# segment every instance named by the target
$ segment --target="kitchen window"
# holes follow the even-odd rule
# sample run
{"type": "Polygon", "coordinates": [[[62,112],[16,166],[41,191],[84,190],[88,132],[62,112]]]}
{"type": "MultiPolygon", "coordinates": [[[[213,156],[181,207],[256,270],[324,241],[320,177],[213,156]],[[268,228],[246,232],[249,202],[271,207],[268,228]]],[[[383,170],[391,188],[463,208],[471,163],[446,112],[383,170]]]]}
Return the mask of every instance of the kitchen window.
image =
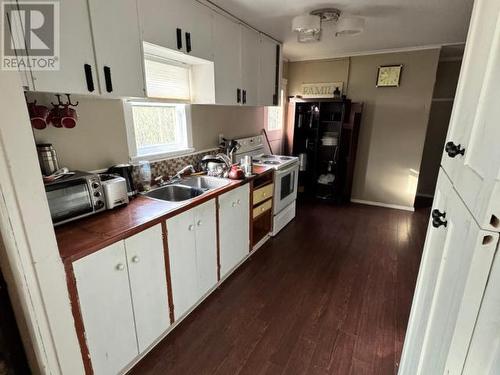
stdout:
{"type": "Polygon", "coordinates": [[[194,151],[192,147],[191,134],[191,129],[189,115],[189,106],[185,104],[143,101],[124,101],[124,108],[127,127],[127,133],[129,152],[131,160],[152,160],[184,154],[194,151]]]}

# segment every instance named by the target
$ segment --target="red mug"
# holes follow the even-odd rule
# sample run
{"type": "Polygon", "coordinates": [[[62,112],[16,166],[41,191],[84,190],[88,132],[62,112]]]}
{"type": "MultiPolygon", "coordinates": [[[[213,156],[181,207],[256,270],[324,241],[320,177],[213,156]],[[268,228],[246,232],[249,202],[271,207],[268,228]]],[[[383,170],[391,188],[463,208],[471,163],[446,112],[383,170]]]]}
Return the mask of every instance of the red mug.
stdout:
{"type": "Polygon", "coordinates": [[[49,110],[46,106],[40,105],[36,105],[36,101],[28,104],[28,106],[32,127],[36,129],[44,129],[47,125],[47,119],[49,114],[49,110]]]}
{"type": "Polygon", "coordinates": [[[48,122],[51,123],[54,127],[58,128],[62,127],[61,121],[62,109],[58,106],[60,105],[54,105],[53,103],[53,107],[50,111],[49,117],[48,118],[48,122]]]}
{"type": "Polygon", "coordinates": [[[66,105],[62,110],[61,121],[61,125],[65,127],[66,128],[73,128],[76,126],[77,118],[77,114],[75,109],[70,107],[66,105]]]}

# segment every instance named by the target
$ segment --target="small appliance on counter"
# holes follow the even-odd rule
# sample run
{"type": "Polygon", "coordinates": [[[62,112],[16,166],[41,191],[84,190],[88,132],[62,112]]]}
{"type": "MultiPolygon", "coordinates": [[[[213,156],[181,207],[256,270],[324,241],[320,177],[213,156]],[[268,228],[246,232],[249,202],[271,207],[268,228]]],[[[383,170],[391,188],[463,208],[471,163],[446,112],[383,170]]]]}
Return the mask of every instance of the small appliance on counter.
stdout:
{"type": "Polygon", "coordinates": [[[107,173],[117,175],[124,178],[126,182],[127,189],[127,193],[129,198],[133,197],[137,194],[137,190],[134,184],[132,176],[132,165],[128,164],[119,164],[114,166],[113,166],[108,169],[107,173]]]}
{"type": "Polygon", "coordinates": [[[104,195],[105,204],[107,209],[112,209],[116,207],[121,205],[128,204],[129,200],[128,195],[126,180],[122,177],[111,174],[100,174],[101,183],[104,195]]]}
{"type": "Polygon", "coordinates": [[[44,184],[52,220],[55,226],[94,214],[106,210],[102,185],[99,175],[75,170],[74,174],[64,176],[54,181],[44,184]]]}
{"type": "Polygon", "coordinates": [[[36,144],[39,162],[42,173],[44,176],[48,176],[59,170],[59,165],[56,152],[52,144],[48,143],[36,144]]]}

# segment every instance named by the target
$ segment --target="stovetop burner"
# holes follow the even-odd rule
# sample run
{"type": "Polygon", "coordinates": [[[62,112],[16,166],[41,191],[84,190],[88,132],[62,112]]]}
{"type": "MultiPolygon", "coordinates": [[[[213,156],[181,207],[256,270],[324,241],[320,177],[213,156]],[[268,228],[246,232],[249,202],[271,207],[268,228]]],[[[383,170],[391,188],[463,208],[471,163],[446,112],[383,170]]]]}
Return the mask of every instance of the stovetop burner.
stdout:
{"type": "Polygon", "coordinates": [[[263,160],[262,162],[263,164],[272,165],[277,165],[282,164],[278,161],[274,160],[263,160]]]}
{"type": "Polygon", "coordinates": [[[277,158],[273,155],[269,155],[266,154],[259,156],[263,159],[272,159],[277,158]]]}

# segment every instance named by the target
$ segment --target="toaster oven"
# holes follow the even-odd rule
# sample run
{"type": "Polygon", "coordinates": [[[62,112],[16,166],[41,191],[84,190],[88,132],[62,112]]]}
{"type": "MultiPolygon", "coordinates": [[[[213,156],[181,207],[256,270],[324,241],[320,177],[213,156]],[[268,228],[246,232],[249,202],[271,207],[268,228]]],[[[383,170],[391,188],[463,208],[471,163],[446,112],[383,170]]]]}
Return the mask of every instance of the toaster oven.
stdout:
{"type": "Polygon", "coordinates": [[[65,223],[100,212],[106,209],[101,181],[99,175],[80,171],[76,171],[74,175],[65,176],[57,180],[44,184],[52,220],[55,226],[65,223]]]}

